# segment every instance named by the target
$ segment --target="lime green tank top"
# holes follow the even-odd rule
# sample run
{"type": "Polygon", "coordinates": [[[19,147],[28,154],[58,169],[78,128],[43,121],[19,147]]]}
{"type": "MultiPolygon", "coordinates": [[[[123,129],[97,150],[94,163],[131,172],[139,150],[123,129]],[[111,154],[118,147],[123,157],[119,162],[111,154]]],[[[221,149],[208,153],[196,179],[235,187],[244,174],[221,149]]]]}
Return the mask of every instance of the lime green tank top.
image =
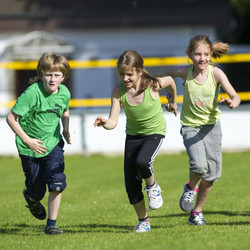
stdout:
{"type": "Polygon", "coordinates": [[[198,126],[215,124],[220,118],[220,112],[217,101],[220,88],[217,84],[214,78],[213,71],[213,66],[209,64],[209,72],[208,77],[204,84],[200,84],[193,79],[193,75],[192,73],[193,69],[193,65],[189,65],[188,74],[187,79],[183,86],[183,96],[184,96],[180,119],[183,126],[197,127],[198,126]]]}
{"type": "Polygon", "coordinates": [[[126,93],[126,89],[124,84],[120,83],[121,104],[124,108],[127,120],[126,121],[126,133],[130,135],[142,135],[161,134],[165,136],[166,130],[166,121],[163,114],[163,110],[161,106],[160,98],[154,99],[151,94],[149,85],[144,92],[144,99],[142,103],[138,105],[131,105],[128,101],[126,93]]]}

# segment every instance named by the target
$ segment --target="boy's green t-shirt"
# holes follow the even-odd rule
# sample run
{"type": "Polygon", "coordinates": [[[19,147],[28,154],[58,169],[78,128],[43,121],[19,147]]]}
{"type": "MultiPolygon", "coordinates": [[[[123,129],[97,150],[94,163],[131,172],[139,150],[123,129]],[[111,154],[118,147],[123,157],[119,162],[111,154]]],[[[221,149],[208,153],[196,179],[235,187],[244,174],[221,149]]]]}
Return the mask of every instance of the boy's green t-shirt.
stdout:
{"type": "Polygon", "coordinates": [[[70,93],[66,86],[60,84],[57,94],[49,94],[45,91],[41,82],[37,82],[28,87],[18,99],[12,110],[15,114],[19,115],[19,123],[22,128],[26,134],[33,138],[39,139],[45,143],[41,144],[48,148],[46,153],[43,155],[37,155],[16,135],[16,143],[19,154],[25,155],[37,158],[43,157],[49,154],[59,142],[62,138],[60,131],[60,119],[63,113],[69,109],[70,93]]]}

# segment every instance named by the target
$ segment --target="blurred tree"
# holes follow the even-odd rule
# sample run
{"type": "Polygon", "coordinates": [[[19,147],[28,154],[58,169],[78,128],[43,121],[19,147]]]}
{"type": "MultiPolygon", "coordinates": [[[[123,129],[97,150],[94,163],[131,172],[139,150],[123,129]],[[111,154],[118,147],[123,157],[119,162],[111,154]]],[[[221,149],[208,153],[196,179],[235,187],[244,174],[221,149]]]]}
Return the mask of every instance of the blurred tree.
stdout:
{"type": "Polygon", "coordinates": [[[250,1],[248,0],[230,0],[231,3],[237,12],[238,15],[240,20],[239,21],[240,34],[238,38],[238,43],[246,44],[247,42],[249,45],[250,41],[250,1]]]}

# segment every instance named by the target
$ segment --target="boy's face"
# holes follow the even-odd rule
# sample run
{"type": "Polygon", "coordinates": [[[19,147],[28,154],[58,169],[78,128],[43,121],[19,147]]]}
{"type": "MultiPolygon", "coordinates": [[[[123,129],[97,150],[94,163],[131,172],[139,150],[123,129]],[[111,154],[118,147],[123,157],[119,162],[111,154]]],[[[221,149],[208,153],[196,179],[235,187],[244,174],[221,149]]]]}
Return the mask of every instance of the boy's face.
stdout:
{"type": "Polygon", "coordinates": [[[59,71],[52,71],[50,72],[48,71],[44,73],[42,78],[43,86],[46,92],[50,94],[54,94],[58,92],[58,89],[62,81],[64,80],[63,73],[59,71]]]}

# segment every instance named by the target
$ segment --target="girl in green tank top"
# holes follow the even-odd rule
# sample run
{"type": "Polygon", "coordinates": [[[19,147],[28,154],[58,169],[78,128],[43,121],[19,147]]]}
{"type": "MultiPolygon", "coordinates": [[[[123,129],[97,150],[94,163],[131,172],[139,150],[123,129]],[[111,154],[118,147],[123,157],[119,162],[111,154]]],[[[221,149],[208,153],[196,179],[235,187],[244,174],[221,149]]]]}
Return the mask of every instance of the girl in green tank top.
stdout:
{"type": "Polygon", "coordinates": [[[134,206],[135,211],[139,220],[139,224],[134,228],[136,232],[145,232],[150,231],[150,224],[148,220],[145,204],[142,191],[142,180],[144,179],[146,183],[146,189],[149,199],[149,209],[157,209],[162,205],[163,201],[161,195],[161,189],[155,181],[153,171],[153,162],[155,157],[159,150],[163,138],[166,132],[166,124],[162,109],[159,95],[159,91],[167,87],[170,89],[172,98],[165,109],[177,115],[176,92],[175,84],[172,77],[161,77],[157,78],[148,74],[143,65],[143,59],[136,51],[128,50],[123,53],[119,58],[117,63],[118,73],[121,81],[112,91],[110,115],[108,119],[98,116],[95,121],[94,126],[99,126],[109,130],[115,128],[117,124],[121,106],[124,108],[126,116],[126,136],[124,167],[126,189],[130,203],[134,206]]]}
{"type": "Polygon", "coordinates": [[[179,202],[181,209],[186,212],[190,212],[188,223],[192,225],[201,225],[206,224],[202,213],[202,209],[206,201],[214,181],[220,177],[222,166],[222,153],[221,144],[222,136],[220,122],[220,112],[217,103],[220,88],[221,86],[230,97],[226,98],[221,97],[220,103],[223,103],[232,110],[240,104],[240,98],[230,83],[225,73],[211,62],[211,58],[217,58],[228,52],[228,45],[221,42],[217,42],[212,44],[208,37],[203,35],[199,35],[192,38],[186,51],[189,58],[193,64],[189,66],[173,67],[168,71],[168,75],[174,77],[180,77],[184,80],[183,89],[183,102],[181,114],[181,123],[182,125],[181,132],[184,144],[189,157],[189,180],[184,187],[184,191],[179,202]],[[195,206],[193,207],[194,198],[198,192],[198,195],[195,206]]]}

